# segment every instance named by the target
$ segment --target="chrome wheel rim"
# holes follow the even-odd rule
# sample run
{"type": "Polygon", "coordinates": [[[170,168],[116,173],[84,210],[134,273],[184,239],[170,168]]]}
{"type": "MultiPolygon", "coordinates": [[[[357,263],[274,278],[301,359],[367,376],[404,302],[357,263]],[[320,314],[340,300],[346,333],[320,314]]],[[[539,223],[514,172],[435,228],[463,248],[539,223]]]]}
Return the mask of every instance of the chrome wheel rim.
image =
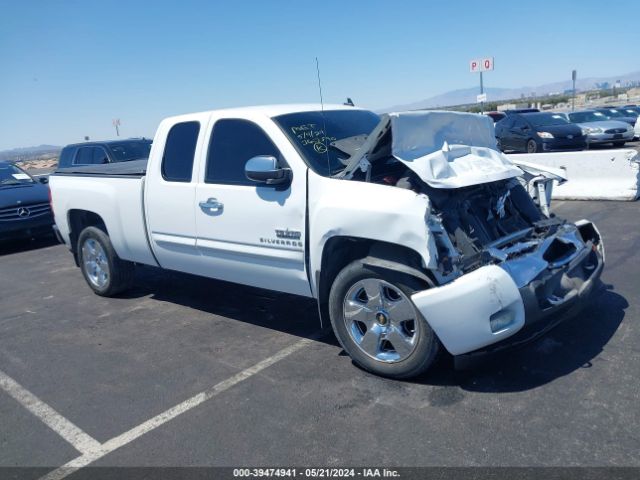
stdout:
{"type": "Polygon", "coordinates": [[[82,249],[82,255],[85,271],[90,283],[99,288],[103,288],[108,283],[110,275],[109,267],[105,251],[99,242],[92,238],[87,238],[83,244],[82,249]]]}
{"type": "Polygon", "coordinates": [[[361,351],[375,360],[387,363],[394,363],[402,361],[409,357],[416,348],[420,327],[417,310],[409,298],[397,287],[383,280],[370,278],[358,281],[348,290],[343,303],[343,317],[346,328],[352,340],[361,351]]]}

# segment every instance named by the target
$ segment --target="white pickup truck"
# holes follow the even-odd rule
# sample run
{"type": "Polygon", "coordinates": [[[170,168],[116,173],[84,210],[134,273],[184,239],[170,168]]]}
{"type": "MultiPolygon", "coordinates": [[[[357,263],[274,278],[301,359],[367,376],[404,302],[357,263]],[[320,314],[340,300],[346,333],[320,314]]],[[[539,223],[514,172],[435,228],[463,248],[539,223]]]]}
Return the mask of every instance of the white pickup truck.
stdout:
{"type": "Polygon", "coordinates": [[[410,112],[382,115],[349,106],[296,105],[255,107],[210,111],[167,118],[159,125],[148,161],[60,169],[49,178],[58,237],[69,247],[89,286],[99,295],[112,296],[131,286],[135,264],[144,264],[318,299],[321,321],[328,318],[341,345],[357,364],[377,374],[398,378],[414,376],[428,368],[442,348],[455,355],[497,350],[543,333],[584,303],[598,282],[605,260],[601,236],[592,222],[569,223],[549,213],[548,204],[552,180],[562,181],[561,175],[530,164],[515,164],[497,150],[492,123],[487,116],[449,112],[410,112]]]}

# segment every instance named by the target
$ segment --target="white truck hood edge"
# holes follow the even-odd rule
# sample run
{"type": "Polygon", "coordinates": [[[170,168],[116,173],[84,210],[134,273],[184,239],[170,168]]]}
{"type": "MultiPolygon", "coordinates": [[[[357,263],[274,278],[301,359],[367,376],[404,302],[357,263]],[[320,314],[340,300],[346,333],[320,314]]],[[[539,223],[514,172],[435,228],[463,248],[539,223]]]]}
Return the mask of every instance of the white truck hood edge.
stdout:
{"type": "Polygon", "coordinates": [[[435,188],[457,188],[521,176],[524,172],[497,150],[492,119],[481,115],[446,111],[425,111],[423,112],[402,112],[382,115],[381,120],[357,154],[350,159],[346,167],[338,176],[342,178],[351,178],[356,169],[391,155],[404,164],[428,184],[435,188]]]}

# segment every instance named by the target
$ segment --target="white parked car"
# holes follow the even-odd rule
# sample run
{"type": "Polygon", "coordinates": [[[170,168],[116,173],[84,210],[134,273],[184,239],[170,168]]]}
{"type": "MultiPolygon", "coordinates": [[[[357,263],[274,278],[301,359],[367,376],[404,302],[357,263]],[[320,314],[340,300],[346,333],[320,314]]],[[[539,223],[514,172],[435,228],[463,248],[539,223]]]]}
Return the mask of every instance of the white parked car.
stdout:
{"type": "Polygon", "coordinates": [[[636,139],[640,139],[640,115],[636,121],[634,128],[634,138],[636,139]]]}
{"type": "Polygon", "coordinates": [[[158,128],[148,161],[62,169],[50,177],[53,209],[60,238],[69,247],[90,288],[100,295],[112,296],[131,286],[135,264],[145,264],[315,298],[323,321],[329,320],[339,341],[356,363],[377,374],[399,378],[414,376],[428,368],[442,348],[455,355],[505,347],[543,333],[588,300],[604,266],[603,242],[595,226],[586,220],[574,224],[548,214],[548,201],[552,179],[563,180],[543,167],[524,164],[519,167],[497,150],[492,122],[487,116],[450,112],[410,112],[379,116],[369,111],[346,106],[303,105],[254,107],[203,112],[164,119],[158,128]],[[539,194],[537,205],[524,187],[539,194]]]}

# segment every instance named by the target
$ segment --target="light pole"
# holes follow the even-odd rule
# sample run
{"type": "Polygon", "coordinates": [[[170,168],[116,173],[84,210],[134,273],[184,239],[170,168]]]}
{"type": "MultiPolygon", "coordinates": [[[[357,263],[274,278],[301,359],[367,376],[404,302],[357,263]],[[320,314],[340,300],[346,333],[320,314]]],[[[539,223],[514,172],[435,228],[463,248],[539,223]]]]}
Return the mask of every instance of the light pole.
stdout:
{"type": "Polygon", "coordinates": [[[574,68],[574,70],[572,70],[572,80],[573,84],[572,95],[572,111],[576,110],[575,109],[575,101],[576,89],[575,85],[576,85],[577,72],[574,68]]]}

